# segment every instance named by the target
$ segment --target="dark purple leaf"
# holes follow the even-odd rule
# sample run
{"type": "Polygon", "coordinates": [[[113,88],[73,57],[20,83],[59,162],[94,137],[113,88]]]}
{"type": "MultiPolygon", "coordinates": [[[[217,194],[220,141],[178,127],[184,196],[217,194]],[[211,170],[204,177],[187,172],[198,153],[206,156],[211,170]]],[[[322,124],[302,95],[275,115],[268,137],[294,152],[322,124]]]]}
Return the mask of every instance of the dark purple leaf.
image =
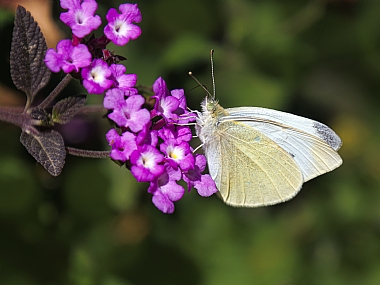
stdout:
{"type": "Polygon", "coordinates": [[[47,48],[43,34],[42,34],[38,25],[34,20],[30,13],[25,10],[22,6],[18,6],[16,12],[12,40],[10,58],[11,77],[16,87],[25,92],[30,103],[39,90],[46,85],[50,77],[50,71],[46,66],[44,62],[44,58],[47,48]]]}
{"type": "Polygon", "coordinates": [[[66,124],[72,119],[79,109],[83,107],[86,101],[86,95],[77,95],[79,96],[74,96],[66,98],[60,101],[55,105],[54,105],[52,113],[53,122],[55,122],[61,124],[66,124]]]}
{"type": "Polygon", "coordinates": [[[27,150],[50,174],[54,176],[58,176],[61,172],[63,168],[65,162],[66,152],[63,139],[61,135],[57,132],[53,130],[49,130],[51,131],[41,132],[39,136],[22,132],[20,139],[21,143],[25,146],[27,150]]]}

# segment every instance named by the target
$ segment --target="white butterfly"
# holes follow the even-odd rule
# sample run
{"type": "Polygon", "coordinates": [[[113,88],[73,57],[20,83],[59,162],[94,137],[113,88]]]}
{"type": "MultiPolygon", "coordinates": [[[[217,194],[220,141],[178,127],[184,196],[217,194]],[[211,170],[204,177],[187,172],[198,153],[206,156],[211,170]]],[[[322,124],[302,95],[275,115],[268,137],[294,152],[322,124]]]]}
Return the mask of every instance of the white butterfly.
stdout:
{"type": "Polygon", "coordinates": [[[291,114],[274,110],[256,107],[242,107],[225,109],[221,107],[215,99],[215,87],[213,76],[214,95],[209,94],[202,103],[202,113],[198,113],[196,125],[196,132],[202,142],[210,173],[218,189],[223,200],[230,205],[244,207],[255,207],[275,204],[289,200],[299,192],[304,182],[339,167],[342,163],[342,159],[337,152],[342,145],[342,141],[334,131],[322,123],[309,119],[291,114]]]}

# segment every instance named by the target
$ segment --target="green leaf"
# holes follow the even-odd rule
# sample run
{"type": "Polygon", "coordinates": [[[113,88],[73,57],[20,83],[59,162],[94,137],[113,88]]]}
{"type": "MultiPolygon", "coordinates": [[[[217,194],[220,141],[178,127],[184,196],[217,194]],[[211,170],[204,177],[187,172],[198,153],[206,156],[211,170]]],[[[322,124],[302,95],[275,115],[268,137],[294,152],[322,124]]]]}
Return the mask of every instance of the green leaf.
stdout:
{"type": "Polygon", "coordinates": [[[53,122],[61,124],[65,124],[69,122],[75,115],[79,109],[83,107],[86,101],[86,95],[77,95],[79,96],[74,96],[66,98],[60,101],[53,107],[52,116],[53,122]]]}
{"type": "Polygon", "coordinates": [[[20,138],[20,142],[25,146],[27,150],[50,174],[54,176],[58,176],[61,172],[63,168],[65,162],[66,152],[64,142],[62,136],[57,132],[53,130],[49,130],[51,131],[42,132],[38,135],[34,135],[23,132],[22,133],[20,138]]]}

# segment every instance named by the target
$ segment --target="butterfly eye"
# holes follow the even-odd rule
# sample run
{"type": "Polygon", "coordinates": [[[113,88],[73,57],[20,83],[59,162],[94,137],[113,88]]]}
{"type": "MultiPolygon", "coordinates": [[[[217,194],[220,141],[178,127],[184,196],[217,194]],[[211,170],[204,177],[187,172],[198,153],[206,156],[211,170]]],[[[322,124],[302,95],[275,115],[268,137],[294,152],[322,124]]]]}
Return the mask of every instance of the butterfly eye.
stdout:
{"type": "Polygon", "coordinates": [[[211,101],[212,102],[207,102],[207,110],[211,112],[213,112],[215,109],[215,104],[211,101]]]}

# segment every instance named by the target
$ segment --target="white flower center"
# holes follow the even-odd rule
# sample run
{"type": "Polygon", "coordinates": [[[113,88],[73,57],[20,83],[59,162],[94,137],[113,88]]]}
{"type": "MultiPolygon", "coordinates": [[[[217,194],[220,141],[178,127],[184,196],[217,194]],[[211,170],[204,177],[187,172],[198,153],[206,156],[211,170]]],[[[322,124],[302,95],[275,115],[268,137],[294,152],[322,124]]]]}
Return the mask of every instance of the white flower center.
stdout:
{"type": "Polygon", "coordinates": [[[155,165],[155,157],[154,153],[148,151],[146,152],[141,154],[141,159],[142,165],[146,168],[150,169],[154,167],[155,165]]]}
{"type": "Polygon", "coordinates": [[[85,18],[83,14],[83,11],[77,11],[75,14],[75,20],[77,24],[82,25],[84,22],[85,18]]]}
{"type": "Polygon", "coordinates": [[[129,25],[122,20],[118,19],[116,19],[114,23],[114,27],[115,33],[119,36],[125,36],[128,32],[130,30],[129,25]]]}
{"type": "Polygon", "coordinates": [[[182,148],[171,146],[172,145],[168,146],[167,151],[169,157],[176,161],[179,160],[183,159],[184,155],[182,148]]]}
{"type": "Polygon", "coordinates": [[[94,67],[91,71],[91,76],[94,82],[99,83],[103,81],[104,81],[104,73],[101,67],[94,67]]]}

